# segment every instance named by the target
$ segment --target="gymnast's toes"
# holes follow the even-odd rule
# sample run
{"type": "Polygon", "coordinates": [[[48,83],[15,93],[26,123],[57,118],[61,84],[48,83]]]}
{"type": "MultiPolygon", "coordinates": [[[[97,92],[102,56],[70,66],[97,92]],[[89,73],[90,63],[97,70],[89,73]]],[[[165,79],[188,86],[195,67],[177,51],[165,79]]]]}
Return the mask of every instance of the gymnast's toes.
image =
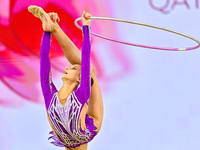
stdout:
{"type": "Polygon", "coordinates": [[[40,7],[33,5],[32,5],[28,7],[28,11],[31,12],[34,16],[39,18],[42,19],[43,14],[44,10],[40,7]]]}
{"type": "Polygon", "coordinates": [[[49,31],[53,32],[54,31],[53,28],[54,27],[51,20],[50,16],[40,7],[33,5],[32,5],[28,7],[28,11],[32,13],[35,17],[40,18],[40,19],[42,22],[42,26],[44,31],[49,31]]]}

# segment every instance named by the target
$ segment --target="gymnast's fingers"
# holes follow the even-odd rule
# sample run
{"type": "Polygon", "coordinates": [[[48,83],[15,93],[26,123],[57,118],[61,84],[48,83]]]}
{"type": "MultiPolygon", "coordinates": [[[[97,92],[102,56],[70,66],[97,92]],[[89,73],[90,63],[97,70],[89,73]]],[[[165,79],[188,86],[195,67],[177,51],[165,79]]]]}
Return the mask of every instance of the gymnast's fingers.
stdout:
{"type": "Polygon", "coordinates": [[[56,15],[53,11],[52,13],[52,21],[55,22],[56,20],[56,15]]]}
{"type": "Polygon", "coordinates": [[[49,16],[52,21],[53,19],[53,14],[52,13],[48,13],[49,16]]]}
{"type": "Polygon", "coordinates": [[[59,22],[60,20],[59,16],[56,21],[59,22]]]}
{"type": "Polygon", "coordinates": [[[84,19],[85,17],[84,18],[85,14],[85,11],[83,11],[81,18],[84,19]]]}
{"type": "Polygon", "coordinates": [[[85,17],[88,21],[92,15],[90,13],[87,12],[85,13],[85,17]]]}
{"type": "Polygon", "coordinates": [[[81,18],[84,19],[89,20],[92,15],[90,13],[83,11],[82,16],[81,18]]]}
{"type": "Polygon", "coordinates": [[[60,18],[59,18],[57,13],[51,12],[53,13],[48,13],[48,14],[53,22],[59,22],[60,20],[60,18]]]}
{"type": "Polygon", "coordinates": [[[56,13],[54,13],[53,18],[53,22],[57,22],[58,18],[58,14],[56,13]]]}

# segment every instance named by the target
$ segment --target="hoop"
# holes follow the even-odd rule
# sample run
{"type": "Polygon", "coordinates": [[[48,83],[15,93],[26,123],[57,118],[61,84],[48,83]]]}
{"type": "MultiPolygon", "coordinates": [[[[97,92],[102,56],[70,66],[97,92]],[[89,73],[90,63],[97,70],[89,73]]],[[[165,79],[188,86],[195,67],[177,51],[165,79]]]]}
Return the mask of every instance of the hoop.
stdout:
{"type": "MultiPolygon", "coordinates": [[[[107,20],[121,22],[134,24],[139,25],[145,26],[157,29],[162,30],[176,34],[177,34],[190,39],[198,43],[198,45],[193,47],[181,48],[173,48],[159,47],[144,45],[139,44],[131,43],[126,42],[113,39],[91,32],[91,34],[100,38],[101,38],[111,41],[123,44],[134,46],[146,48],[162,50],[177,51],[185,51],[192,50],[196,49],[200,47],[200,42],[194,38],[185,34],[175,31],[165,28],[152,25],[143,23],[137,22],[126,20],[118,19],[114,18],[102,17],[89,17],[92,19],[103,20],[107,20]]],[[[77,18],[74,23],[75,23],[75,24],[79,29],[83,29],[82,28],[77,22],[81,20],[81,18],[77,18]]]]}

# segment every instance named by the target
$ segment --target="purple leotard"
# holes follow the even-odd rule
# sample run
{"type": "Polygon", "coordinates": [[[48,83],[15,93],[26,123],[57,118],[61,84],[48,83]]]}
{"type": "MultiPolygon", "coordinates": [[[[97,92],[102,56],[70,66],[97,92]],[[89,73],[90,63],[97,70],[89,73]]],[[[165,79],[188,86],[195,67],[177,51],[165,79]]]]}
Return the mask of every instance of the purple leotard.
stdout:
{"type": "Polygon", "coordinates": [[[69,96],[66,103],[63,106],[60,102],[58,96],[58,92],[55,86],[52,81],[51,76],[51,71],[49,55],[51,40],[51,32],[44,32],[40,53],[41,61],[40,73],[41,77],[41,85],[46,107],[49,120],[53,127],[54,132],[52,131],[49,133],[53,135],[48,139],[53,139],[54,141],[50,142],[57,146],[70,148],[74,148],[86,143],[92,140],[97,133],[96,133],[93,119],[89,117],[86,113],[85,122],[86,126],[84,130],[80,129],[79,124],[80,114],[82,109],[84,105],[88,100],[90,96],[90,89],[91,91],[90,83],[90,52],[91,47],[90,38],[90,30],[89,26],[83,26],[83,36],[84,34],[82,50],[81,73],[81,80],[78,86],[69,96]]]}

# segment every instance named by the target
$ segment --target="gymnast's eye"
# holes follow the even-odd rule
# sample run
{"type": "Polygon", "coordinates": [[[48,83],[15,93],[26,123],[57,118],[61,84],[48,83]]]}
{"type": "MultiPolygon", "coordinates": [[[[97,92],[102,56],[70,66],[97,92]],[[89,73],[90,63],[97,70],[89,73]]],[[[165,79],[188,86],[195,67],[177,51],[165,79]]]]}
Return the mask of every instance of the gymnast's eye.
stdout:
{"type": "Polygon", "coordinates": [[[74,70],[76,70],[76,67],[71,68],[74,70]]]}

